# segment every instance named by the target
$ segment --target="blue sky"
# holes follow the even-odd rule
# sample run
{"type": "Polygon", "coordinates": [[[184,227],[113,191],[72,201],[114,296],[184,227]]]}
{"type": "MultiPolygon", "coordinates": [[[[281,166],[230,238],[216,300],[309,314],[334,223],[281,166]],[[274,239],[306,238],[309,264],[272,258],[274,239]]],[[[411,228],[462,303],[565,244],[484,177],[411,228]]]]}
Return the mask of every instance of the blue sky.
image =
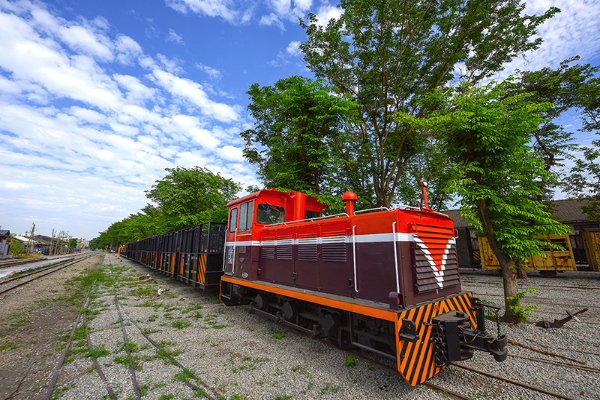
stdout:
{"type": "MultiPolygon", "coordinates": [[[[248,97],[245,93],[251,84],[270,85],[282,78],[297,74],[309,76],[297,47],[306,38],[297,21],[309,12],[316,13],[323,22],[341,15],[336,3],[318,0],[282,1],[189,0],[17,1],[0,0],[0,163],[3,173],[0,181],[0,226],[15,233],[26,231],[34,221],[40,233],[49,235],[53,229],[69,231],[72,236],[91,239],[111,224],[137,211],[147,203],[143,192],[164,175],[164,168],[203,166],[246,185],[258,183],[254,168],[243,160],[239,133],[253,125],[247,111],[248,97]]],[[[539,30],[546,42],[538,52],[511,63],[498,77],[502,78],[515,69],[538,69],[545,66],[555,67],[568,56],[581,55],[582,61],[598,65],[600,56],[600,1],[537,0],[528,2],[528,13],[539,13],[553,5],[564,11],[539,30]]],[[[578,141],[589,142],[590,136],[580,135],[578,141]]]]}

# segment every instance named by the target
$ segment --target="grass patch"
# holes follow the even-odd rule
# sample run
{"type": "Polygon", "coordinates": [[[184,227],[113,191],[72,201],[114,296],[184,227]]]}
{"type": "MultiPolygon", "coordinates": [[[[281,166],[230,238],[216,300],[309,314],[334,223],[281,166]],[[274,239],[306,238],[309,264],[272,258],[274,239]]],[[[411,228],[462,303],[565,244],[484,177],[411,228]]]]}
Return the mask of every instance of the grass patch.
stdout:
{"type": "Polygon", "coordinates": [[[182,372],[178,373],[174,376],[174,380],[177,380],[186,383],[193,379],[194,379],[195,372],[189,369],[185,368],[184,368],[182,372]]]}
{"type": "Polygon", "coordinates": [[[159,317],[157,315],[153,315],[148,318],[148,322],[152,322],[157,321],[155,320],[159,317]]]}
{"type": "Polygon", "coordinates": [[[281,340],[285,337],[285,334],[280,332],[275,332],[277,333],[273,333],[272,336],[274,339],[281,340]]]}
{"type": "Polygon", "coordinates": [[[100,344],[102,345],[96,345],[89,349],[88,350],[86,354],[86,357],[93,357],[97,358],[104,357],[110,354],[110,352],[109,351],[105,349],[105,344],[100,344]]]}
{"type": "Polygon", "coordinates": [[[346,360],[345,362],[345,366],[348,367],[354,368],[356,364],[356,360],[355,360],[353,355],[349,355],[346,360]]]}
{"type": "Polygon", "coordinates": [[[190,305],[185,309],[180,312],[183,314],[185,314],[190,312],[193,311],[197,310],[202,309],[202,306],[198,305],[190,305]]]}
{"type": "Polygon", "coordinates": [[[16,349],[17,347],[15,344],[9,341],[8,341],[0,345],[0,351],[10,351],[16,349]]]}
{"type": "Polygon", "coordinates": [[[174,322],[173,321],[172,326],[173,328],[182,329],[189,327],[192,324],[188,321],[182,320],[178,320],[174,322]]]}
{"type": "Polygon", "coordinates": [[[166,395],[162,395],[157,399],[160,400],[169,400],[174,398],[174,395],[173,394],[170,394],[166,395]]]}
{"type": "MultiPolygon", "coordinates": [[[[114,358],[114,362],[120,364],[124,366],[129,367],[130,363],[130,361],[129,357],[125,356],[118,356],[114,358]]],[[[141,371],[142,369],[141,365],[134,359],[133,360],[133,368],[136,370],[141,371]]]]}

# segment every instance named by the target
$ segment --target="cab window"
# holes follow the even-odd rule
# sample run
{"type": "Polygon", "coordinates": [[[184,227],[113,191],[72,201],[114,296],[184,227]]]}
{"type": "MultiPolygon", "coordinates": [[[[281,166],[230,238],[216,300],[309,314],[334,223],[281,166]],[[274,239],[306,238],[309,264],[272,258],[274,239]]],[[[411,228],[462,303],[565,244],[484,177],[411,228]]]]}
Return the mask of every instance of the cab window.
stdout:
{"type": "Polygon", "coordinates": [[[252,202],[245,203],[240,206],[240,210],[239,229],[240,232],[249,230],[252,228],[253,208],[254,201],[250,201],[252,202]]]}
{"type": "Polygon", "coordinates": [[[305,212],[305,219],[309,219],[321,217],[321,213],[319,211],[315,211],[307,210],[305,212]]]}
{"type": "Polygon", "coordinates": [[[283,223],[285,220],[285,211],[284,207],[271,205],[266,203],[262,203],[257,205],[257,222],[261,224],[272,224],[283,223]]]}
{"type": "Polygon", "coordinates": [[[237,223],[238,208],[235,208],[231,210],[230,215],[230,220],[229,231],[231,232],[235,232],[237,223]]]}

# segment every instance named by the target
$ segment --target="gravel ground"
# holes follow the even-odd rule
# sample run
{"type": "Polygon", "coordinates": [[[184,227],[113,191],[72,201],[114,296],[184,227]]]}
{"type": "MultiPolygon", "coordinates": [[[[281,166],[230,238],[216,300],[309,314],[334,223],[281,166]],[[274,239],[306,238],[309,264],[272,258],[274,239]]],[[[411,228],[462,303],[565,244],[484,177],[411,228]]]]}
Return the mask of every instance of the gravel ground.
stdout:
{"type": "MultiPolygon", "coordinates": [[[[116,256],[106,254],[104,262],[114,281],[137,368],[136,374],[144,399],[190,399],[199,395],[183,384],[186,377],[180,368],[167,362],[127,318],[132,318],[157,342],[200,379],[226,399],[348,399],[444,399],[444,395],[422,386],[410,387],[397,375],[374,367],[359,359],[353,367],[346,367],[347,353],[295,331],[250,314],[244,307],[225,307],[214,294],[204,294],[199,290],[116,256]],[[157,296],[158,288],[169,289],[163,296],[157,296]],[[148,282],[138,279],[147,274],[154,278],[148,282]]],[[[600,322],[598,302],[600,283],[600,273],[566,273],[554,279],[530,277],[520,286],[540,288],[539,292],[526,297],[525,304],[539,304],[535,319],[551,320],[566,316],[565,309],[574,312],[587,306],[590,310],[580,316],[580,322],[570,321],[561,329],[543,329],[530,324],[512,326],[502,323],[500,328],[514,341],[585,362],[586,367],[600,368],[600,336],[596,333],[600,322]],[[563,288],[583,285],[596,288],[592,290],[563,288]]],[[[497,363],[487,354],[478,354],[463,364],[581,399],[600,399],[599,374],[510,357],[504,363],[497,363]]],[[[108,380],[120,399],[133,398],[133,388],[127,366],[121,329],[111,285],[96,285],[89,308],[93,318],[89,323],[91,341],[95,346],[102,345],[108,353],[98,359],[108,380]]],[[[450,366],[432,379],[432,383],[474,398],[513,399],[543,399],[552,397],[450,366]]],[[[59,396],[63,399],[100,399],[107,395],[105,386],[82,353],[74,355],[75,360],[63,367],[64,373],[78,376],[59,396]]],[[[502,301],[501,278],[491,273],[463,274],[463,289],[498,304],[502,301]]],[[[509,353],[558,362],[572,363],[511,345],[509,353]]],[[[495,323],[488,326],[495,334],[495,323]]]]}

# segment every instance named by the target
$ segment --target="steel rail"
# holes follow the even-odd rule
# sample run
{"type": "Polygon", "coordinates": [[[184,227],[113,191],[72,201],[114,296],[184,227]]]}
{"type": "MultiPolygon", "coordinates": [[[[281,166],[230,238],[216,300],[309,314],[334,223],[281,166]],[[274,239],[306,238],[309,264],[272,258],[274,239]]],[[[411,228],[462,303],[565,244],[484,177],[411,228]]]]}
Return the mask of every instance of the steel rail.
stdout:
{"type": "Polygon", "coordinates": [[[64,349],[61,354],[58,364],[54,372],[46,394],[45,399],[48,400],[52,397],[53,390],[56,383],[58,379],[59,372],[64,362],[65,358],[70,346],[75,332],[79,323],[80,318],[82,314],[81,311],[86,307],[89,300],[89,295],[91,291],[91,287],[85,298],[72,330],[70,336],[64,349]]]}
{"type": "Polygon", "coordinates": [[[550,364],[553,365],[565,367],[572,368],[584,371],[591,372],[600,373],[600,369],[591,367],[580,366],[572,364],[557,362],[542,359],[523,356],[511,354],[507,354],[511,357],[529,360],[532,361],[550,364]]]}
{"type": "MultiPolygon", "coordinates": [[[[174,357],[169,354],[161,347],[149,337],[133,319],[124,311],[124,312],[129,320],[133,325],[137,327],[140,332],[150,343],[160,351],[162,351],[165,356],[169,358],[171,362],[172,362],[186,372],[190,372],[193,379],[194,379],[207,389],[213,393],[216,397],[212,397],[207,394],[205,395],[209,400],[213,400],[217,399],[221,395],[209,386],[194,374],[191,370],[187,368],[177,361],[174,357]]],[[[183,382],[194,391],[203,391],[202,389],[188,381],[189,382],[183,382]]]]}
{"type": "Polygon", "coordinates": [[[83,315],[83,321],[82,323],[85,327],[86,338],[91,357],[97,372],[102,381],[105,383],[108,395],[111,399],[116,400],[118,399],[111,387],[106,377],[101,368],[100,364],[97,359],[91,351],[93,347],[91,341],[89,334],[88,329],[86,322],[86,312],[83,315]]]}
{"type": "Polygon", "coordinates": [[[129,363],[129,370],[134,390],[135,395],[137,400],[141,400],[141,398],[133,364],[133,358],[130,351],[128,339],[119,304],[116,293],[114,282],[114,275],[113,278],[113,285],[112,285],[114,297],[115,304],[119,315],[119,319],[124,339],[124,346],[128,357],[129,363]]]}
{"type": "Polygon", "coordinates": [[[495,374],[490,373],[471,367],[455,363],[451,364],[456,367],[460,368],[476,373],[495,379],[504,381],[511,384],[522,387],[542,393],[550,395],[561,399],[568,400],[576,400],[575,398],[571,397],[555,392],[544,389],[518,381],[508,378],[503,377],[495,374]]]}
{"type": "Polygon", "coordinates": [[[0,281],[0,285],[4,285],[13,281],[25,278],[44,271],[48,269],[57,267],[61,266],[66,263],[73,261],[73,259],[69,259],[65,260],[62,260],[55,264],[51,264],[31,269],[16,272],[24,274],[1,282],[0,281]]]}
{"type": "MultiPolygon", "coordinates": [[[[0,295],[1,295],[12,290],[25,285],[37,279],[48,275],[59,271],[67,267],[84,260],[88,258],[84,258],[84,259],[73,260],[68,264],[61,266],[58,268],[44,274],[33,277],[33,279],[28,280],[9,288],[2,291],[0,291],[0,295]]],[[[32,275],[27,275],[23,277],[29,277],[32,275]]]]}
{"type": "MultiPolygon", "coordinates": [[[[421,384],[430,389],[443,394],[447,397],[458,400],[472,400],[471,397],[465,396],[459,393],[449,390],[437,385],[427,381],[421,384]]],[[[359,359],[364,361],[383,370],[385,370],[396,375],[400,375],[399,371],[389,366],[376,361],[366,357],[354,351],[350,350],[344,351],[354,356],[359,359]]],[[[326,341],[325,340],[325,343],[332,344],[326,341]]]]}
{"type": "MultiPolygon", "coordinates": [[[[205,392],[205,396],[210,400],[218,399],[221,395],[194,374],[191,370],[187,368],[177,361],[174,357],[169,354],[152,339],[143,330],[134,319],[130,317],[127,311],[123,310],[123,312],[127,318],[153,346],[163,353],[172,362],[180,368],[186,372],[191,373],[192,378],[198,382],[205,388],[214,394],[215,397],[212,397],[205,392]]],[[[195,391],[200,391],[204,392],[205,391],[201,388],[188,381],[183,383],[195,391]]],[[[115,290],[114,283],[114,276],[113,279],[113,291],[115,290]]]]}

